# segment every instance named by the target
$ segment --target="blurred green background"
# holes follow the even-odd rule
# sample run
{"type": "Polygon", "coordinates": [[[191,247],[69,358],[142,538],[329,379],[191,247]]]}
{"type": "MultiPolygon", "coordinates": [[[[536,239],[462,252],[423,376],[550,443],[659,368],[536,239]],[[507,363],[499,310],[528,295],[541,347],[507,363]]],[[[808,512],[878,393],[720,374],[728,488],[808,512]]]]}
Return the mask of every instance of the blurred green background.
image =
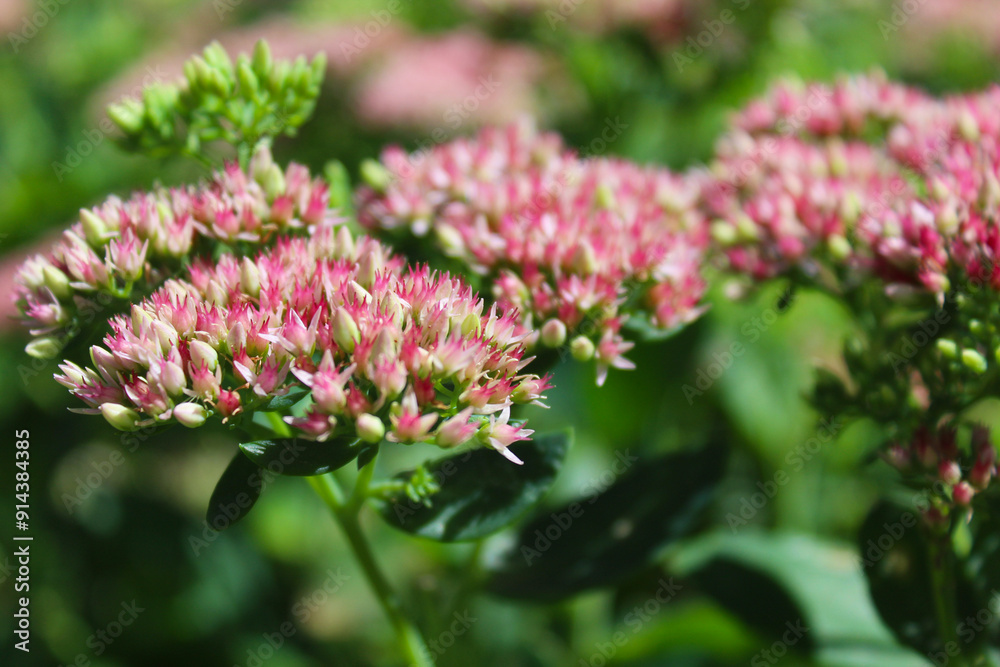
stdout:
{"type": "MultiPolygon", "coordinates": [[[[10,293],[14,268],[26,252],[38,251],[85,206],[159,182],[170,184],[199,179],[205,168],[182,160],[157,162],[118,151],[103,106],[153,80],[177,77],[183,60],[217,38],[233,53],[265,37],[279,57],[326,50],[331,64],[317,112],[297,138],[280,140],[276,153],[318,169],[335,157],[352,171],[390,142],[414,149],[527,113],[586,153],[607,153],[682,169],[707,159],[729,113],[783,74],[822,79],[876,68],[936,92],[982,88],[997,79],[1000,15],[991,2],[694,0],[512,0],[388,1],[248,0],[0,1],[0,283],[10,293]],[[597,141],[609,123],[619,128],[610,142],[597,141]]],[[[22,351],[26,340],[5,303],[0,334],[0,368],[6,381],[0,411],[4,434],[31,430],[32,652],[27,656],[12,647],[15,566],[10,539],[0,541],[0,665],[266,665],[276,667],[395,664],[395,647],[389,629],[321,503],[301,480],[278,479],[246,521],[222,534],[203,534],[203,508],[234,447],[224,430],[171,431],[131,446],[96,419],[69,413],[70,396],[51,379],[55,365],[30,360],[22,351]],[[112,642],[101,639],[132,601],[141,610],[112,642]],[[288,620],[294,629],[271,651],[266,640],[288,620]]],[[[872,611],[851,544],[878,491],[879,477],[864,468],[877,434],[863,424],[841,426],[834,440],[788,458],[817,433],[817,417],[803,400],[815,363],[834,364],[849,324],[835,304],[818,295],[798,294],[787,309],[777,284],[735,304],[717,287],[705,318],[665,344],[640,346],[630,353],[639,370],[613,373],[604,389],[594,388],[592,368],[569,364],[556,368],[551,410],[525,413],[536,429],[574,427],[577,438],[550,502],[588,493],[623,450],[646,455],[697,443],[723,431],[735,449],[707,538],[772,571],[810,614],[815,653],[781,653],[783,665],[930,665],[895,645],[872,611]],[[747,511],[743,503],[783,471],[788,479],[761,508],[747,511]],[[689,403],[684,390],[716,364],[725,368],[689,403]],[[727,362],[724,351],[742,342],[747,352],[727,362]]],[[[395,533],[373,515],[365,516],[381,561],[405,594],[428,638],[440,640],[439,665],[773,665],[771,630],[754,621],[754,609],[736,615],[678,573],[681,592],[635,628],[626,613],[654,593],[667,565],[677,574],[700,545],[681,545],[634,579],[555,605],[525,604],[465,591],[467,546],[441,546],[395,533]],[[474,618],[460,634],[449,635],[456,614],[474,618]]],[[[9,446],[0,493],[5,537],[13,520],[13,446],[9,446]]],[[[407,449],[382,464],[390,470],[434,453],[407,449]]],[[[485,543],[484,562],[497,558],[509,536],[499,535],[485,543]]]]}

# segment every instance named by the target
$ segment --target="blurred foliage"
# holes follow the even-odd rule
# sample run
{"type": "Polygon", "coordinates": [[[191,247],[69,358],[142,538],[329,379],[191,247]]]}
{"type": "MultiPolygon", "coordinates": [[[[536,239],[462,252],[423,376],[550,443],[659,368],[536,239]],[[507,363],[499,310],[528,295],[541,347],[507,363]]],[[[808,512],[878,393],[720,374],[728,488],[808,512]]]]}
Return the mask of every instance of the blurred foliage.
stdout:
{"type": "MultiPolygon", "coordinates": [[[[666,342],[642,344],[631,353],[637,371],[613,373],[604,389],[594,388],[590,370],[566,363],[557,368],[551,410],[522,413],[539,432],[573,425],[577,439],[547,501],[550,507],[607,487],[616,453],[626,450],[648,459],[708,441],[721,429],[733,450],[710,519],[722,534],[674,545],[632,577],[600,579],[606,585],[571,601],[531,604],[472,592],[483,573],[468,564],[472,546],[417,542],[368,516],[380,559],[403,589],[442,665],[691,665],[770,664],[791,609],[801,610],[814,631],[780,658],[784,665],[928,665],[899,646],[876,615],[858,567],[855,538],[885,481],[881,468],[864,468],[880,435],[871,424],[844,425],[819,438],[816,416],[803,399],[815,360],[833,366],[849,324],[837,306],[817,295],[800,294],[785,308],[779,285],[734,304],[717,292],[704,319],[666,342]],[[665,603],[656,596],[670,576],[681,586],[665,603]],[[737,340],[746,352],[726,355],[737,340]]],[[[26,358],[21,334],[8,329],[0,343],[0,369],[8,382],[0,412],[6,433],[28,427],[32,443],[32,653],[27,656],[2,643],[0,665],[267,665],[271,667],[392,664],[395,654],[391,635],[323,506],[300,481],[280,478],[245,521],[223,534],[206,531],[202,516],[213,487],[237,449],[224,431],[169,431],[130,447],[100,421],[66,412],[71,397],[50,379],[55,365],[26,358]],[[144,611],[110,644],[98,638],[132,601],[144,611]]],[[[903,30],[884,34],[878,25],[893,14],[890,2],[798,0],[686,3],[676,36],[662,43],[635,26],[595,34],[533,16],[474,11],[453,2],[401,0],[392,21],[417,34],[472,26],[499,39],[527,44],[559,63],[575,96],[569,105],[540,90],[540,123],[564,133],[569,143],[589,152],[608,121],[620,119],[624,131],[600,150],[678,167],[706,159],[728,112],[782,74],[828,79],[839,73],[882,67],[892,76],[938,91],[981,87],[997,78],[999,62],[984,44],[946,32],[916,59],[903,30]],[[706,48],[684,51],[726,8],[736,19],[706,48]]],[[[170,184],[203,176],[202,166],[170,157],[155,162],[118,151],[102,107],[158,68],[173,50],[191,56],[219,34],[283,17],[301,26],[369,20],[389,3],[237,0],[96,0],[86,3],[17,3],[0,60],[0,241],[9,255],[55,232],[82,206],[159,181],[170,184]],[[34,18],[48,6],[44,26],[34,18]]],[[[374,129],[355,114],[356,82],[328,76],[314,116],[295,141],[277,140],[277,153],[319,169],[338,158],[352,175],[387,142],[413,149],[428,142],[421,128],[374,129]]],[[[0,543],[0,633],[10,639],[14,598],[11,541],[0,543]]],[[[514,530],[487,540],[481,562],[495,567],[516,539],[514,530]]],[[[387,471],[417,466],[425,453],[406,450],[385,453],[387,471]]],[[[13,507],[12,484],[0,484],[2,507],[13,507]]]]}

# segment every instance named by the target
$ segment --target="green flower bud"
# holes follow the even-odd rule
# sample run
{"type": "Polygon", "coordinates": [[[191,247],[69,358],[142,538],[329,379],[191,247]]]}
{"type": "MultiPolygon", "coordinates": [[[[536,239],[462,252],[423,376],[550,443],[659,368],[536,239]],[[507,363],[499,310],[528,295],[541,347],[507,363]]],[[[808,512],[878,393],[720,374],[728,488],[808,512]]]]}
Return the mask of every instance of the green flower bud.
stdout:
{"type": "Polygon", "coordinates": [[[195,366],[204,365],[211,371],[215,371],[218,366],[218,352],[209,344],[199,340],[190,341],[189,352],[190,350],[191,361],[195,366]]]}
{"type": "Polygon", "coordinates": [[[465,248],[465,242],[460,232],[454,227],[445,223],[440,223],[433,226],[438,245],[445,254],[449,256],[460,256],[465,248]]]}
{"type": "Polygon", "coordinates": [[[976,141],[980,135],[980,130],[977,121],[967,109],[963,109],[959,114],[958,125],[958,130],[962,137],[968,141],[976,141]]]}
{"type": "Polygon", "coordinates": [[[374,444],[380,443],[383,439],[385,434],[385,426],[381,419],[371,414],[365,413],[359,415],[356,421],[356,430],[358,435],[363,441],[374,444]]]}
{"type": "Polygon", "coordinates": [[[970,348],[962,349],[961,358],[962,363],[968,368],[978,374],[981,374],[986,371],[988,366],[987,361],[979,352],[970,348]]]}
{"type": "Polygon", "coordinates": [[[829,251],[833,259],[837,261],[844,261],[850,256],[852,249],[849,241],[843,235],[832,235],[827,242],[829,251]]]}
{"type": "Polygon", "coordinates": [[[572,260],[573,269],[578,273],[582,275],[590,275],[596,272],[599,267],[595,252],[590,243],[585,240],[580,240],[572,260]]]}
{"type": "Polygon", "coordinates": [[[938,339],[936,342],[936,346],[939,352],[945,357],[953,360],[958,358],[959,354],[957,345],[955,341],[948,339],[938,339]]]}
{"type": "Polygon", "coordinates": [[[32,340],[25,348],[25,352],[31,357],[45,360],[54,358],[59,354],[62,349],[62,345],[58,339],[54,337],[42,337],[32,340]]]}
{"type": "Polygon", "coordinates": [[[578,361],[584,362],[590,360],[593,356],[595,352],[595,345],[590,339],[585,336],[580,335],[573,339],[570,345],[570,351],[573,358],[578,361]]]}
{"type": "Polygon", "coordinates": [[[717,220],[710,225],[710,234],[715,242],[724,247],[731,246],[737,242],[738,236],[736,228],[730,222],[723,220],[717,220]]]}
{"type": "Polygon", "coordinates": [[[260,284],[259,271],[255,263],[249,257],[244,257],[241,262],[241,275],[240,279],[241,289],[248,295],[255,298],[259,295],[260,289],[260,284]]]}
{"type": "Polygon", "coordinates": [[[567,336],[567,329],[564,323],[557,319],[549,319],[543,326],[541,330],[541,342],[548,347],[555,348],[559,347],[564,344],[567,336]]]}
{"type": "Polygon", "coordinates": [[[362,162],[360,169],[360,174],[363,181],[379,193],[385,192],[392,179],[392,175],[385,167],[375,160],[367,159],[362,162]]]}
{"type": "Polygon", "coordinates": [[[268,75],[273,66],[273,61],[269,45],[265,40],[259,40],[255,46],[252,58],[252,63],[253,69],[257,76],[262,78],[268,75]]]}
{"type": "Polygon", "coordinates": [[[744,241],[756,241],[759,237],[759,233],[757,225],[749,216],[743,213],[739,213],[736,217],[736,228],[739,235],[739,240],[744,241]]]}
{"type": "Polygon", "coordinates": [[[227,52],[218,41],[213,41],[204,50],[204,56],[206,63],[213,68],[226,78],[232,79],[234,73],[233,64],[227,52]]]}
{"type": "Polygon", "coordinates": [[[109,237],[107,224],[101,218],[88,209],[81,209],[80,214],[80,218],[86,240],[91,246],[98,247],[104,244],[109,237]]]}
{"type": "Polygon", "coordinates": [[[72,291],[69,285],[69,280],[65,273],[56,267],[51,265],[46,265],[43,269],[43,277],[45,286],[49,288],[55,296],[61,299],[69,297],[72,291]]]}
{"type": "Polygon", "coordinates": [[[609,210],[615,208],[616,204],[614,193],[608,185],[604,183],[600,183],[595,190],[594,205],[599,209],[609,210]]]}
{"type": "Polygon", "coordinates": [[[109,105],[107,109],[107,115],[125,134],[129,135],[138,133],[142,130],[144,110],[142,103],[137,100],[131,98],[127,98],[119,103],[109,105]]]}
{"type": "Polygon", "coordinates": [[[137,429],[139,420],[139,414],[135,411],[117,403],[105,403],[100,406],[100,412],[110,424],[118,430],[127,431],[133,431],[137,429]]]}
{"type": "Polygon", "coordinates": [[[314,57],[310,67],[312,84],[318,89],[324,79],[327,67],[327,58],[325,53],[321,52],[314,57]]]}
{"type": "Polygon", "coordinates": [[[252,96],[256,96],[259,90],[259,82],[249,63],[245,58],[241,58],[237,66],[237,78],[240,85],[241,91],[246,93],[252,96]]]}
{"type": "Polygon", "coordinates": [[[360,339],[360,332],[356,323],[349,313],[343,308],[338,308],[334,316],[332,324],[332,331],[334,340],[341,349],[347,352],[352,352],[355,346],[360,339]]]}
{"type": "Polygon", "coordinates": [[[351,209],[352,194],[350,178],[346,168],[339,160],[331,160],[324,166],[324,176],[329,185],[330,199],[329,208],[345,211],[351,209]]]}
{"type": "Polygon", "coordinates": [[[272,201],[285,192],[286,188],[286,184],[283,172],[279,166],[275,164],[271,164],[268,169],[264,172],[261,184],[269,201],[272,201]]]}
{"type": "Polygon", "coordinates": [[[474,313],[469,313],[464,319],[461,325],[461,331],[464,336],[480,335],[482,322],[481,318],[474,313]]]}

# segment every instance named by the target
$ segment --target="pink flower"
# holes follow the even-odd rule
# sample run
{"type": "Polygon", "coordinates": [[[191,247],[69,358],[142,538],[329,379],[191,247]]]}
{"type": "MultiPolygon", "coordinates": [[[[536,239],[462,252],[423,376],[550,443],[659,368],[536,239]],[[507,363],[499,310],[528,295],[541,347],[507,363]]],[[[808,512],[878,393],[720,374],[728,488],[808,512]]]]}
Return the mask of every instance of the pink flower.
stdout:
{"type": "MultiPolygon", "coordinates": [[[[540,134],[525,122],[500,128],[487,128],[471,139],[459,139],[410,156],[395,148],[386,149],[381,159],[388,175],[384,189],[362,188],[357,195],[360,221],[369,228],[409,230],[413,235],[431,237],[440,251],[463,262],[473,271],[487,275],[498,305],[517,316],[497,322],[510,326],[503,334],[518,337],[529,348],[549,342],[559,345],[582,332],[596,343],[608,336],[607,351],[612,345],[620,352],[601,361],[604,367],[628,368],[620,353],[627,349],[620,325],[634,315],[664,329],[686,323],[700,315],[698,304],[706,286],[699,274],[709,231],[696,207],[700,190],[695,179],[611,159],[580,159],[564,147],[556,135],[540,134]],[[558,335],[542,337],[537,329],[550,321],[563,326],[558,335]]],[[[481,401],[483,389],[476,389],[470,398],[481,401]]]]}

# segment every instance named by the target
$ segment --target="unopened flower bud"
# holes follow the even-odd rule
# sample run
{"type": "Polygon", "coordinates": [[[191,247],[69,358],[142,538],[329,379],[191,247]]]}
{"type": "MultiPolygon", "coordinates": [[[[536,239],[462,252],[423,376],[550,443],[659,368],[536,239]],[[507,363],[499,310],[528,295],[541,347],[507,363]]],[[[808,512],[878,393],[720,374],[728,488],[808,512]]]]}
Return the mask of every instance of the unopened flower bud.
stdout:
{"type": "Polygon", "coordinates": [[[261,184],[269,201],[272,201],[286,191],[286,185],[284,175],[280,167],[276,164],[272,164],[264,173],[261,184]]]}
{"type": "Polygon", "coordinates": [[[171,395],[176,395],[181,393],[186,386],[187,378],[182,369],[178,364],[171,362],[164,362],[160,370],[160,383],[166,392],[171,395]]]}
{"type": "Polygon", "coordinates": [[[567,329],[565,325],[561,320],[555,319],[549,319],[543,326],[541,330],[541,340],[544,345],[553,348],[557,348],[564,344],[567,336],[567,329]]]}
{"type": "Polygon", "coordinates": [[[957,125],[960,135],[968,141],[976,141],[980,135],[979,125],[975,118],[968,109],[964,109],[960,112],[957,125]]]}
{"type": "Polygon", "coordinates": [[[839,262],[843,262],[850,257],[852,249],[850,242],[843,235],[833,235],[828,239],[827,243],[830,254],[833,259],[839,262]]]}
{"type": "Polygon", "coordinates": [[[359,437],[366,442],[376,444],[383,440],[385,433],[385,426],[381,419],[369,413],[364,413],[359,415],[356,421],[356,430],[359,437]]]}
{"type": "Polygon", "coordinates": [[[479,335],[481,331],[481,318],[474,313],[469,313],[464,319],[461,325],[461,331],[464,336],[470,336],[479,335]]]}
{"type": "Polygon", "coordinates": [[[136,430],[139,420],[139,416],[137,412],[120,404],[114,403],[105,403],[100,406],[101,413],[109,423],[117,429],[125,431],[131,431],[136,430]]]}
{"type": "Polygon", "coordinates": [[[574,338],[570,345],[570,351],[573,358],[578,361],[584,362],[590,360],[593,356],[595,352],[595,345],[588,337],[580,335],[574,338]]]}
{"type": "Polygon", "coordinates": [[[96,247],[101,245],[110,237],[106,223],[98,216],[88,209],[81,209],[80,214],[80,218],[86,239],[89,244],[96,247]]]}
{"type": "Polygon", "coordinates": [[[939,478],[944,482],[948,484],[955,484],[961,480],[961,470],[958,464],[954,461],[942,461],[938,467],[939,478]]]}
{"type": "Polygon", "coordinates": [[[241,289],[248,295],[255,298],[259,295],[260,289],[260,281],[259,272],[255,262],[248,257],[244,257],[241,262],[241,268],[240,279],[241,289]]]}
{"type": "Polygon", "coordinates": [[[962,363],[968,368],[978,374],[984,373],[987,369],[988,365],[986,359],[977,351],[970,348],[962,349],[961,358],[962,363]]]}
{"type": "Polygon", "coordinates": [[[605,183],[601,183],[596,187],[594,195],[594,203],[597,208],[608,210],[615,208],[616,204],[614,193],[610,187],[605,183]]]}
{"type": "Polygon", "coordinates": [[[69,280],[65,273],[56,267],[51,265],[46,265],[43,270],[44,283],[52,292],[57,297],[61,299],[68,297],[71,293],[69,284],[69,280]]]}
{"type": "Polygon", "coordinates": [[[445,254],[451,256],[460,255],[465,248],[465,242],[460,232],[454,227],[445,223],[439,223],[434,226],[434,232],[436,236],[438,245],[445,254]]]}
{"type": "Polygon", "coordinates": [[[392,180],[392,176],[388,170],[378,162],[370,159],[365,159],[360,166],[360,173],[362,180],[376,191],[380,193],[384,193],[388,187],[392,180]]]}
{"type": "Polygon", "coordinates": [[[585,240],[581,240],[577,247],[572,260],[573,269],[581,275],[590,275],[596,272],[599,267],[595,252],[591,244],[585,240]]]}
{"type": "Polygon", "coordinates": [[[206,420],[207,413],[205,409],[201,404],[191,402],[187,402],[176,406],[173,410],[173,417],[181,424],[189,428],[194,428],[202,425],[206,420]]]}
{"type": "Polygon", "coordinates": [[[333,318],[332,327],[332,332],[334,340],[341,349],[347,352],[352,352],[355,346],[360,339],[360,332],[356,323],[349,313],[343,308],[338,308],[333,318]]]}
{"type": "Polygon", "coordinates": [[[25,346],[25,351],[29,356],[39,359],[51,359],[56,357],[62,349],[62,345],[56,337],[41,337],[33,340],[25,346]]]}
{"type": "Polygon", "coordinates": [[[972,499],[975,494],[975,491],[970,484],[964,481],[961,481],[954,486],[952,490],[952,495],[955,503],[961,506],[967,506],[971,503],[972,499]]]}
{"type": "Polygon", "coordinates": [[[218,365],[218,354],[216,350],[207,343],[199,340],[195,340],[190,343],[189,349],[192,363],[195,367],[205,365],[209,371],[215,371],[218,365]]]}
{"type": "Polygon", "coordinates": [[[731,246],[737,242],[738,236],[736,228],[730,222],[723,220],[719,220],[712,223],[710,227],[710,232],[713,239],[716,243],[723,247],[731,246]]]}
{"type": "Polygon", "coordinates": [[[942,338],[937,340],[935,344],[939,352],[948,359],[957,359],[959,354],[956,342],[950,339],[946,339],[942,338]]]}

